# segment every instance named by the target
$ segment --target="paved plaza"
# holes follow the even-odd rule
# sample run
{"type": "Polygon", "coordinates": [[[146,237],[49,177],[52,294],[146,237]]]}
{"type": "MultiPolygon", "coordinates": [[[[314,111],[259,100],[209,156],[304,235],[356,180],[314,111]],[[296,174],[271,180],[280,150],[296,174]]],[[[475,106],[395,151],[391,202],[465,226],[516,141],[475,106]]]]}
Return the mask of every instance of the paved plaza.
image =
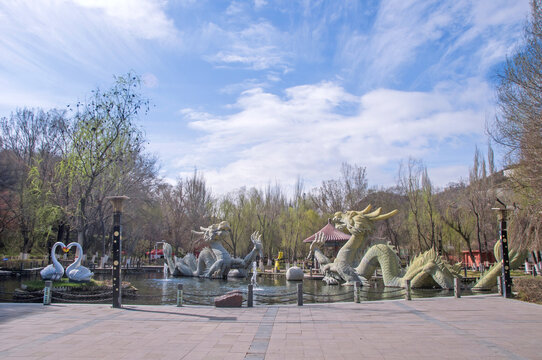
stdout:
{"type": "Polygon", "coordinates": [[[300,307],[294,305],[228,309],[198,306],[144,306],[128,305],[121,309],[114,309],[109,305],[54,304],[49,306],[38,304],[0,304],[0,359],[281,359],[526,359],[542,359],[542,343],[539,338],[542,325],[542,306],[502,298],[494,295],[453,298],[436,298],[355,303],[311,304],[300,307]]]}

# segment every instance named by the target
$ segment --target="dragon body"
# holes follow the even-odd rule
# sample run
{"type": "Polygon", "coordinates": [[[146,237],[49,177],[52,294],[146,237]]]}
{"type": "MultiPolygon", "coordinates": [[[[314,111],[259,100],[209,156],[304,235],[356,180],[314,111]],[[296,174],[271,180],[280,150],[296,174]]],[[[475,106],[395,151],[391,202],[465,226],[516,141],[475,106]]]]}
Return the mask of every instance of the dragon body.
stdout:
{"type": "Polygon", "coordinates": [[[384,285],[391,287],[405,287],[406,280],[410,280],[412,288],[427,288],[437,286],[444,289],[451,289],[454,285],[454,278],[460,277],[460,270],[461,264],[451,265],[439,256],[434,249],[430,249],[416,256],[410,263],[406,269],[402,269],[400,260],[392,246],[384,244],[377,244],[368,249],[355,271],[363,277],[368,280],[372,277],[377,267],[381,269],[384,285]]]}
{"type": "MultiPolygon", "coordinates": [[[[494,249],[495,259],[497,260],[495,264],[488,269],[480,278],[475,284],[472,289],[475,290],[489,290],[497,285],[497,278],[502,275],[502,261],[501,244],[500,240],[495,244],[494,249]]],[[[517,269],[524,261],[527,255],[527,251],[510,250],[509,254],[509,258],[510,270],[517,269]]]]}
{"type": "Polygon", "coordinates": [[[226,279],[231,269],[238,269],[240,274],[244,274],[246,277],[247,270],[262,250],[261,236],[256,232],[252,234],[251,239],[254,245],[253,250],[244,258],[233,258],[224,247],[221,242],[226,233],[230,232],[229,224],[225,221],[215,224],[206,228],[202,227],[200,232],[192,231],[195,233],[203,236],[206,247],[202,250],[197,258],[191,253],[182,258],[177,257],[172,255],[172,248],[170,244],[164,243],[163,248],[165,257],[169,271],[172,276],[188,276],[226,279]]]}
{"type": "Polygon", "coordinates": [[[367,235],[373,231],[375,221],[386,219],[396,214],[397,210],[381,215],[381,209],[371,212],[370,204],[365,210],[357,211],[337,212],[332,220],[340,230],[345,229],[350,232],[351,237],[339,251],[333,263],[319,249],[325,241],[322,233],[317,234],[309,251],[309,257],[313,255],[320,264],[320,270],[324,275],[323,279],[329,286],[344,282],[344,285],[351,285],[357,282],[365,283],[372,278],[377,268],[381,269],[385,286],[396,287],[405,287],[406,280],[410,280],[413,288],[439,287],[447,289],[453,288],[454,278],[460,276],[460,264],[450,265],[436,253],[435,249],[430,249],[414,258],[406,269],[402,269],[400,260],[393,247],[385,244],[378,244],[369,248],[360,260],[362,252],[365,248],[367,235]]]}

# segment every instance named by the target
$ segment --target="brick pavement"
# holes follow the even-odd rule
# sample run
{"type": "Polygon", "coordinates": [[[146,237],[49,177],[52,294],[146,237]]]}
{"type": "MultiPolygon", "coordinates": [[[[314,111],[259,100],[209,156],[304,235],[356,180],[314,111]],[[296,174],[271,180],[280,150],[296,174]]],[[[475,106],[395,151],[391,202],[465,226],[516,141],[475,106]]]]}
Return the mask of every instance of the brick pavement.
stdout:
{"type": "Polygon", "coordinates": [[[542,347],[539,341],[539,332],[542,325],[542,306],[506,299],[493,295],[467,297],[365,302],[361,303],[312,304],[301,306],[258,306],[254,308],[229,309],[198,306],[143,306],[127,305],[122,309],[114,309],[108,305],[55,304],[48,306],[37,304],[0,304],[0,359],[247,359],[448,359],[542,359],[542,347]]]}

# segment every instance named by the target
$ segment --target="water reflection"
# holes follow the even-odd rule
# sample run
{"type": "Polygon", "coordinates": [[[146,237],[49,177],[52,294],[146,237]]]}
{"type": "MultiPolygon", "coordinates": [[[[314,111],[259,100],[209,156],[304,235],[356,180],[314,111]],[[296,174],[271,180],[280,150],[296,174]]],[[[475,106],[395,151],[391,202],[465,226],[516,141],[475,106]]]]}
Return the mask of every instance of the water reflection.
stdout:
{"type": "MultiPolygon", "coordinates": [[[[177,288],[178,284],[183,284],[184,302],[190,304],[200,304],[213,305],[214,297],[222,295],[229,291],[236,290],[246,293],[248,285],[252,282],[250,277],[245,279],[233,278],[226,280],[215,280],[185,277],[180,278],[168,277],[167,278],[162,271],[151,273],[123,274],[123,281],[128,281],[138,289],[138,297],[122,299],[124,304],[176,304],[177,288]]],[[[271,276],[267,274],[257,278],[257,286],[254,290],[254,304],[261,304],[296,303],[297,297],[296,292],[298,282],[287,282],[284,276],[271,276]]],[[[345,301],[352,302],[354,298],[354,287],[338,286],[329,286],[320,280],[308,280],[303,281],[304,302],[308,303],[336,301],[345,301]]],[[[386,288],[381,281],[360,289],[361,301],[374,300],[404,299],[404,290],[395,288],[386,288]]],[[[11,293],[17,288],[21,288],[21,282],[32,279],[28,277],[16,278],[0,278],[0,292],[11,293]]],[[[443,296],[453,296],[453,291],[437,289],[412,289],[412,298],[443,296]]],[[[96,280],[110,279],[110,274],[95,275],[96,280]]],[[[471,291],[462,291],[462,295],[471,295],[471,291]]],[[[0,296],[5,302],[10,299],[0,296]]]]}
{"type": "MultiPolygon", "coordinates": [[[[132,283],[138,290],[139,298],[123,300],[125,303],[142,304],[175,304],[177,285],[183,283],[183,299],[186,303],[199,304],[213,304],[213,298],[224,294],[229,291],[236,290],[246,293],[248,285],[253,280],[249,277],[245,279],[231,278],[227,280],[209,279],[189,277],[173,278],[175,277],[164,278],[161,273],[142,273],[138,274],[126,274],[123,279],[132,283]]],[[[272,276],[266,275],[257,277],[257,286],[254,290],[254,298],[255,304],[295,303],[297,298],[296,294],[298,282],[287,282],[284,276],[272,276]]],[[[304,303],[339,301],[354,301],[354,287],[338,286],[329,286],[319,280],[305,280],[303,283],[304,303]]],[[[370,286],[366,286],[361,289],[361,301],[401,299],[405,296],[404,289],[386,288],[381,281],[370,286]]],[[[438,289],[412,289],[412,298],[443,296],[453,296],[453,291],[438,289]]],[[[464,291],[462,295],[470,295],[469,291],[464,291]]]]}

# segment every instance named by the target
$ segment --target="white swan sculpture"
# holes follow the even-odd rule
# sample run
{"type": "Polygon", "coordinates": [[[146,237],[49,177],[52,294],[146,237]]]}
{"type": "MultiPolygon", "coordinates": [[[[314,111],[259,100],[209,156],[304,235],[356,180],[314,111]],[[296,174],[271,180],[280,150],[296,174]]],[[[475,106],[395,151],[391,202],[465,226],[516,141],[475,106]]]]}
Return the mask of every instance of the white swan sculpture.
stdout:
{"type": "Polygon", "coordinates": [[[66,269],[66,274],[68,278],[72,281],[79,282],[89,282],[94,273],[87,268],[81,265],[82,258],[83,254],[82,246],[77,242],[73,242],[67,245],[68,250],[75,245],[79,250],[79,256],[74,263],[70,264],[66,269]]]}
{"type": "Polygon", "coordinates": [[[61,279],[64,274],[64,267],[60,264],[56,258],[55,253],[57,247],[61,245],[64,252],[68,252],[69,250],[64,243],[60,242],[56,242],[53,246],[51,250],[51,255],[52,263],[40,271],[40,274],[43,280],[48,280],[57,281],[61,279]]]}

